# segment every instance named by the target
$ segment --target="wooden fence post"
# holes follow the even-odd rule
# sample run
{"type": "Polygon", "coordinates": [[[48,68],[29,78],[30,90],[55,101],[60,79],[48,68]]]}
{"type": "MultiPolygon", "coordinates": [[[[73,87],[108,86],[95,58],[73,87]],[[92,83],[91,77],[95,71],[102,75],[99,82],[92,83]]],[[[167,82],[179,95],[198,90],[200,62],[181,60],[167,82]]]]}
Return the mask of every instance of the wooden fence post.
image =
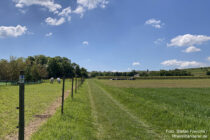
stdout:
{"type": "Polygon", "coordinates": [[[25,89],[24,80],[24,71],[20,71],[19,84],[19,107],[16,108],[19,109],[19,127],[18,125],[19,131],[18,140],[24,140],[24,122],[25,124],[24,119],[24,87],[25,89]]]}
{"type": "Polygon", "coordinates": [[[63,82],[62,95],[62,103],[61,110],[61,114],[63,114],[64,101],[64,97],[65,83],[65,75],[63,78],[63,82]]]}
{"type": "Polygon", "coordinates": [[[74,77],[72,77],[72,87],[71,96],[73,100],[73,94],[74,82],[74,77]]]}
{"type": "Polygon", "coordinates": [[[75,93],[77,93],[77,75],[76,78],[75,76],[76,80],[75,83],[76,81],[75,86],[75,93]]]}

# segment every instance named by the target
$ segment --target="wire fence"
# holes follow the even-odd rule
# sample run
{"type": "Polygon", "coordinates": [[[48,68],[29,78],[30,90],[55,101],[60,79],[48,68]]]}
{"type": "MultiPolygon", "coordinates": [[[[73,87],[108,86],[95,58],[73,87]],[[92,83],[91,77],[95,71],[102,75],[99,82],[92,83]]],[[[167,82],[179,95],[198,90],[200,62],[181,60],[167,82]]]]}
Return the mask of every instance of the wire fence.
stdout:
{"type": "MultiPolygon", "coordinates": [[[[18,85],[18,81],[9,81],[1,80],[0,82],[0,86],[5,86],[12,85],[16,86],[15,85],[17,86],[18,85]]],[[[32,84],[38,84],[43,83],[48,81],[44,80],[39,80],[37,81],[25,81],[26,86],[27,85],[32,84]]]]}
{"type": "MultiPolygon", "coordinates": [[[[49,79],[44,79],[37,81],[23,81],[23,83],[16,81],[11,81],[1,80],[0,82],[0,86],[4,87],[0,93],[3,93],[0,97],[4,97],[4,95],[7,95],[5,99],[4,98],[5,103],[3,104],[3,108],[6,108],[6,106],[11,106],[10,110],[8,111],[13,112],[12,115],[6,114],[4,120],[8,120],[10,128],[11,127],[16,128],[16,126],[10,122],[14,121],[18,124],[17,128],[19,129],[18,134],[18,138],[16,137],[17,135],[11,135],[11,138],[22,140],[24,139],[25,121],[26,118],[26,122],[32,120],[32,118],[37,118],[45,116],[47,114],[43,111],[46,111],[51,104],[56,104],[55,106],[55,110],[57,110],[57,104],[60,104],[61,108],[62,115],[65,111],[64,104],[64,100],[67,96],[68,94],[73,100],[73,93],[77,93],[76,92],[83,83],[84,82],[84,78],[80,77],[75,77],[71,79],[63,77],[59,83],[58,80],[54,80],[53,84],[49,79]],[[16,109],[20,110],[19,111],[19,116],[17,120],[14,120],[14,118],[17,118],[17,113],[16,109]],[[19,106],[18,103],[18,96],[19,98],[19,106]],[[38,85],[32,85],[34,84],[40,84],[38,85]],[[29,86],[24,86],[27,85],[29,86]]],[[[0,128],[0,130],[7,129],[7,126],[4,126],[3,129],[0,128]]],[[[10,130],[9,133],[13,133],[13,130],[10,130]]],[[[0,131],[0,139],[1,139],[2,135],[0,131]]],[[[0,121],[4,119],[0,117],[0,121]]],[[[3,134],[5,133],[7,132],[3,132],[3,134]]],[[[27,122],[26,127],[28,124],[27,122]]],[[[54,114],[49,114],[52,115],[54,114]]]]}

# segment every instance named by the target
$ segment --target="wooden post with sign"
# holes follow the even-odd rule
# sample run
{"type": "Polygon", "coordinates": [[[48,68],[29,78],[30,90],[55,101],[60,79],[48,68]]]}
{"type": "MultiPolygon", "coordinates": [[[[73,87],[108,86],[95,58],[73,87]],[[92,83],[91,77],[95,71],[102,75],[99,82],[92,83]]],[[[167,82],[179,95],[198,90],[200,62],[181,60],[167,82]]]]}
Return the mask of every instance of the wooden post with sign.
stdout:
{"type": "Polygon", "coordinates": [[[19,131],[18,140],[24,140],[24,122],[25,124],[24,119],[24,87],[25,89],[24,80],[24,71],[20,71],[19,82],[19,107],[16,108],[19,109],[19,127],[18,125],[19,131]]]}

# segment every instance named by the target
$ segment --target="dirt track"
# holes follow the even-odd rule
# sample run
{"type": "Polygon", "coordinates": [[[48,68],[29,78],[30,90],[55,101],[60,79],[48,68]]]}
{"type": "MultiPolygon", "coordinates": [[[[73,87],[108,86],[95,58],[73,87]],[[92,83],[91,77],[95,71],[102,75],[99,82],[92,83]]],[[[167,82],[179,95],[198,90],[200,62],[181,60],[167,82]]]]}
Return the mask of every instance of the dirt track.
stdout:
{"type": "MultiPolygon", "coordinates": [[[[43,114],[41,114],[33,116],[35,119],[31,122],[25,127],[25,140],[30,140],[31,135],[38,130],[41,125],[47,121],[47,119],[51,117],[56,111],[59,106],[60,108],[61,102],[61,97],[60,97],[58,98],[57,98],[55,102],[53,102],[43,114]]],[[[10,135],[6,137],[6,140],[17,140],[18,138],[18,134],[14,134],[16,135],[10,135]]],[[[70,92],[69,89],[66,93],[65,91],[65,99],[67,98],[70,92]]]]}

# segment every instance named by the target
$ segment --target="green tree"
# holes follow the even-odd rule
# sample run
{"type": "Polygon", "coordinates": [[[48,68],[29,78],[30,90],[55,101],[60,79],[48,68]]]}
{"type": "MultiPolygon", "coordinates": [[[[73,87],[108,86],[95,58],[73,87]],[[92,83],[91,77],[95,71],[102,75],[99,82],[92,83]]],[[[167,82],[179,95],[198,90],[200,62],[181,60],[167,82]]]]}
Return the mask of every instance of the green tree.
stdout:
{"type": "Polygon", "coordinates": [[[81,76],[85,78],[88,78],[88,73],[86,69],[82,67],[81,70],[81,76]]]}
{"type": "Polygon", "coordinates": [[[77,77],[81,77],[81,70],[79,66],[80,65],[77,65],[75,71],[77,77]]]}

